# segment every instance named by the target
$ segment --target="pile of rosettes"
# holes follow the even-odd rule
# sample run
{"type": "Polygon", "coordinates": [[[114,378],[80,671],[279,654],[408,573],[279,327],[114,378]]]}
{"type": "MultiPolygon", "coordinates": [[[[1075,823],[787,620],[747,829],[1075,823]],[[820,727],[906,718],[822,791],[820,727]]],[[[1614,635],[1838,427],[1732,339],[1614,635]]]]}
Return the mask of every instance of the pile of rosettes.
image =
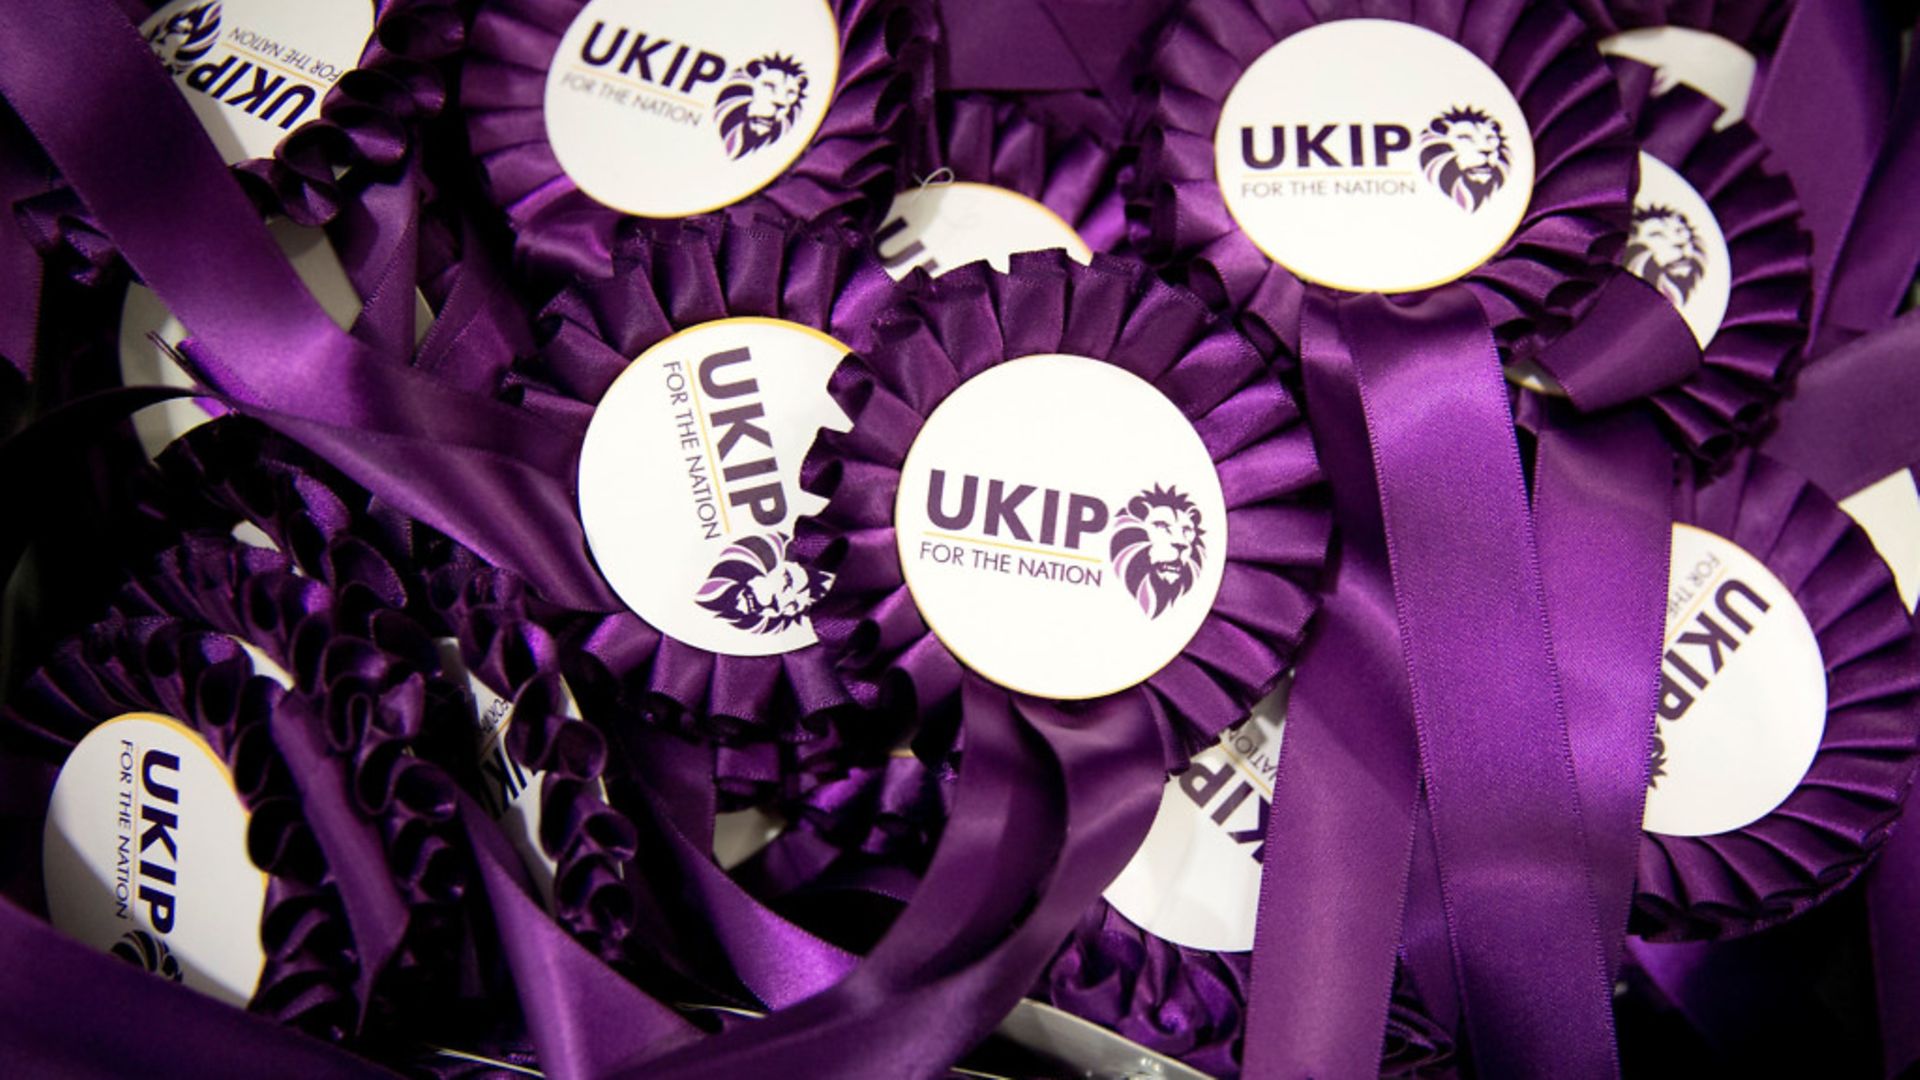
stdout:
{"type": "Polygon", "coordinates": [[[1920,1068],[1920,820],[1920,632],[1920,57],[1906,0],[0,0],[0,1014],[0,1076],[1113,1080],[1905,1075],[1920,1068]]]}

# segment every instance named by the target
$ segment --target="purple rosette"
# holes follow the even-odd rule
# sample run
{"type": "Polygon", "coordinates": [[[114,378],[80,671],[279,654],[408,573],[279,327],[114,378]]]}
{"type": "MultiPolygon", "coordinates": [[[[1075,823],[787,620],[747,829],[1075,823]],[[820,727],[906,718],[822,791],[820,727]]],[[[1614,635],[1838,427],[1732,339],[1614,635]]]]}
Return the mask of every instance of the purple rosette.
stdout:
{"type": "Polygon", "coordinates": [[[80,740],[97,725],[128,713],[149,712],[176,718],[204,739],[232,775],[235,789],[249,812],[248,856],[270,879],[258,931],[266,960],[248,1009],[334,1042],[357,1030],[357,949],[342,902],[337,872],[319,845],[299,788],[275,745],[271,718],[289,695],[273,677],[258,670],[236,638],[285,658],[297,628],[326,610],[326,589],[296,575],[282,556],[241,545],[197,540],[166,554],[147,583],[128,594],[119,607],[79,637],[59,646],[14,697],[4,715],[8,756],[37,762],[35,794],[19,800],[40,812],[9,820],[10,848],[36,869],[15,866],[9,876],[8,893],[27,910],[45,911],[38,870],[42,823],[55,772],[80,740]],[[192,600],[187,610],[159,616],[146,599],[151,589],[192,600]]]}
{"type": "MultiPolygon", "coordinates": [[[[681,331],[718,320],[743,317],[781,320],[822,332],[856,350],[871,339],[871,316],[896,290],[892,282],[852,236],[773,222],[752,223],[715,217],[654,229],[632,229],[616,251],[612,277],[578,283],[554,299],[542,312],[542,352],[511,380],[510,390],[526,408],[583,431],[609,386],[645,351],[681,331]]],[[[818,644],[768,656],[722,655],[675,639],[624,608],[596,615],[578,643],[617,695],[661,724],[739,747],[828,738],[836,717],[853,706],[825,648],[818,644]]],[[[742,781],[771,758],[727,756],[742,781]]]]}
{"type": "MultiPolygon", "coordinates": [[[[355,67],[342,75],[321,99],[317,116],[293,128],[275,147],[272,156],[238,162],[230,168],[262,215],[284,214],[301,225],[317,227],[334,220],[354,197],[355,182],[374,172],[390,170],[404,162],[417,143],[420,127],[444,108],[447,98],[447,64],[463,45],[466,21],[455,0],[377,0],[372,34],[355,67]]],[[[72,189],[61,185],[16,207],[22,226],[41,253],[56,257],[81,281],[92,281],[117,258],[113,244],[72,189]]],[[[162,6],[141,1],[141,6],[156,11],[162,6]]]]}
{"type": "MultiPolygon", "coordinates": [[[[591,198],[564,172],[549,140],[544,100],[548,74],[564,34],[586,6],[579,0],[514,0],[487,5],[475,16],[461,86],[471,148],[485,174],[489,197],[504,210],[515,234],[516,261],[535,270],[604,278],[611,270],[622,212],[591,198]]],[[[825,118],[807,149],[772,182],[733,206],[750,214],[776,213],[806,223],[849,222],[869,226],[904,180],[905,145],[932,96],[933,17],[922,0],[832,0],[830,7],[838,32],[842,56],[825,118]]]]}
{"type": "Polygon", "coordinates": [[[1642,834],[1634,901],[1633,931],[1652,940],[1720,938],[1769,927],[1800,914],[1851,883],[1869,863],[1897,820],[1920,761],[1920,644],[1891,575],[1865,533],[1818,488],[1764,456],[1742,455],[1725,475],[1701,485],[1681,484],[1676,520],[1722,536],[1752,554],[1786,586],[1812,627],[1826,675],[1828,708],[1817,752],[1802,781],[1775,809],[1741,829],[1701,836],[1642,834]]]}
{"type": "Polygon", "coordinates": [[[909,278],[901,307],[875,328],[871,352],[849,358],[835,375],[831,392],[854,423],[850,433],[823,431],[809,457],[802,483],[830,500],[827,509],[802,524],[794,540],[816,564],[836,575],[835,586],[815,610],[815,626],[861,704],[938,717],[958,704],[963,665],[929,629],[912,600],[895,552],[892,497],[907,448],[940,403],[964,382],[1010,359],[1056,352],[1100,358],[1141,376],[1178,406],[1200,433],[1227,489],[1229,530],[1236,538],[1219,598],[1187,648],[1141,684],[1174,719],[1180,745],[1195,751],[1245,713],[1279,679],[1313,612],[1312,582],[1324,558],[1329,525],[1325,509],[1312,501],[1320,475],[1309,436],[1292,401],[1245,341],[1207,316],[1188,292],[1152,285],[1130,264],[1101,256],[1084,268],[1057,252],[1017,255],[1007,276],[975,264],[937,279],[909,278]]]}
{"type": "MultiPolygon", "coordinates": [[[[1685,382],[1656,391],[1649,399],[1679,443],[1712,466],[1721,462],[1765,427],[1772,409],[1801,362],[1812,304],[1811,243],[1801,228],[1799,207],[1790,181],[1773,169],[1766,147],[1746,123],[1718,127],[1722,111],[1718,103],[1685,85],[1655,94],[1655,70],[1632,60],[1609,61],[1619,77],[1623,106],[1644,151],[1675,169],[1706,201],[1730,252],[1732,281],[1726,316],[1703,349],[1700,370],[1685,382]]],[[[1640,272],[1657,282],[1660,270],[1650,266],[1640,272]]]]}
{"type": "MultiPolygon", "coordinates": [[[[1531,357],[1556,338],[1618,269],[1613,262],[1629,222],[1622,194],[1630,190],[1635,164],[1610,74],[1584,37],[1586,27],[1556,4],[1472,5],[1460,0],[1430,0],[1397,17],[1459,43],[1488,65],[1513,92],[1531,129],[1538,159],[1533,194],[1522,222],[1498,252],[1460,280],[1481,304],[1508,359],[1531,357]]],[[[1224,0],[1191,7],[1166,33],[1150,70],[1157,95],[1142,124],[1141,156],[1130,194],[1139,249],[1218,308],[1233,312],[1261,348],[1299,355],[1301,310],[1312,287],[1271,259],[1233,222],[1215,175],[1214,138],[1226,97],[1244,70],[1272,46],[1305,29],[1343,19],[1372,17],[1371,6],[1349,0],[1317,6],[1224,0]]]]}

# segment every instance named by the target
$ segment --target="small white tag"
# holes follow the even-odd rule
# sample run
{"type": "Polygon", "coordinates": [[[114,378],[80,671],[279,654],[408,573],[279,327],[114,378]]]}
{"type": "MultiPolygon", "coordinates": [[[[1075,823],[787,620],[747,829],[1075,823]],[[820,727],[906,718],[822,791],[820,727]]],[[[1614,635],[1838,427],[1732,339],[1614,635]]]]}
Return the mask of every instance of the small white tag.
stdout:
{"type": "Polygon", "coordinates": [[[825,591],[831,579],[787,559],[794,521],[825,504],[799,487],[799,466],[821,427],[844,430],[849,422],[826,390],[829,378],[848,348],[817,330],[784,320],[742,317],[700,324],[658,343],[635,360],[609,388],[591,419],[578,469],[581,515],[594,559],[616,594],[647,622],[682,642],[713,652],[741,656],[772,656],[812,645],[816,639],[807,612],[825,591]]]}
{"type": "Polygon", "coordinates": [[[1657,68],[1654,92],[1663,93],[1677,84],[1689,85],[1721,105],[1723,113],[1715,125],[1721,130],[1743,119],[1757,71],[1757,60],[1746,49],[1714,33],[1683,27],[1667,26],[1630,30],[1600,41],[1599,50],[1604,54],[1624,57],[1657,68]]]}
{"type": "Polygon", "coordinates": [[[1621,261],[1628,269],[1669,299],[1681,313],[1700,346],[1706,348],[1717,333],[1729,305],[1732,282],[1731,255],[1719,224],[1708,203],[1676,170],[1644,151],[1639,155],[1641,178],[1636,196],[1633,224],[1621,261]]]}
{"type": "Polygon", "coordinates": [[[291,130],[320,116],[322,101],[341,76],[357,66],[373,33],[374,9],[369,0],[303,0],[298,4],[275,0],[174,0],[143,22],[140,31],[187,100],[228,164],[269,157],[291,130]]]}
{"type": "Polygon", "coordinates": [[[954,182],[928,185],[899,193],[875,236],[876,248],[889,273],[898,281],[918,267],[934,275],[984,258],[996,271],[1007,272],[1012,253],[1061,248],[1076,262],[1089,263],[1093,253],[1071,226],[1043,204],[1011,190],[988,184],[954,182]]]}
{"type": "Polygon", "coordinates": [[[934,411],[909,451],[896,497],[896,539],[907,583],[928,627],[969,667],[1002,686],[1047,698],[1082,699],[1116,692],[1146,680],[1181,652],[1207,617],[1221,582],[1227,547],[1225,503],[1218,472],[1193,426],[1161,391],[1120,367],[1080,356],[1051,354],[1016,359],[990,369],[959,387],[934,411]]]}
{"type": "Polygon", "coordinates": [[[785,830],[787,823],[781,816],[765,808],[751,807],[740,810],[715,814],[714,849],[716,861],[721,868],[730,871],[762,850],[785,830]]]}
{"type": "Polygon", "coordinates": [[[1261,878],[1261,859],[1290,686],[1290,681],[1256,705],[1248,719],[1222,735],[1218,743],[1196,755],[1187,771],[1168,780],[1153,827],[1129,863],[1108,887],[1104,897],[1120,914],[1149,933],[1180,945],[1211,952],[1246,952],[1253,948],[1261,878]]]}
{"type": "MultiPolygon", "coordinates": [[[[542,818],[541,792],[546,774],[520,766],[505,744],[515,707],[466,668],[457,641],[445,637],[436,642],[443,670],[452,678],[464,677],[474,711],[477,737],[476,748],[482,782],[480,800],[488,812],[501,825],[535,881],[543,901],[551,910],[558,863],[545,851],[540,834],[542,818]]],[[[561,704],[563,715],[572,720],[582,720],[576,700],[563,680],[561,704]]],[[[603,802],[607,799],[603,781],[598,792],[603,802]]]]}
{"type": "Polygon", "coordinates": [[[1902,469],[1841,502],[1840,507],[1861,525],[1894,575],[1901,598],[1911,612],[1920,601],[1920,494],[1910,470],[1902,469]]]}
{"type": "Polygon", "coordinates": [[[589,196],[624,213],[657,218],[685,217],[730,206],[768,185],[798,158],[820,127],[832,99],[840,62],[838,25],[830,9],[821,0],[703,0],[698,4],[663,4],[648,0],[590,0],[563,36],[547,76],[543,108],[548,137],[561,168],[589,196]]]}
{"type": "Polygon", "coordinates": [[[1525,116],[1504,81],[1469,51],[1447,38],[1412,24],[1378,19],[1348,19],[1316,25],[1278,42],[1246,69],[1227,97],[1214,138],[1216,176],[1228,210],[1255,245],[1299,278],[1353,292],[1404,292],[1457,280],[1492,258],[1516,231],[1529,205],[1534,179],[1534,150],[1525,116]]]}
{"type": "Polygon", "coordinates": [[[1785,585],[1759,560],[1729,540],[1691,525],[1675,524],[1653,783],[1648,793],[1643,826],[1651,832],[1684,836],[1716,835],[1744,827],[1772,812],[1798,787],[1817,753],[1826,720],[1827,684],[1823,659],[1811,625],[1785,585]]]}
{"type": "Polygon", "coordinates": [[[284,690],[291,691],[295,689],[295,680],[284,668],[256,646],[238,637],[229,636],[229,639],[247,655],[252,664],[256,674],[267,678],[279,685],[284,690]]]}
{"type": "Polygon", "coordinates": [[[44,828],[43,868],[49,914],[54,926],[80,941],[235,1006],[243,1007],[251,1000],[266,960],[259,934],[268,878],[250,861],[247,845],[248,813],[235,790],[231,775],[203,739],[175,719],[149,713],[130,713],[99,725],[76,745],[57,777],[44,828]]]}

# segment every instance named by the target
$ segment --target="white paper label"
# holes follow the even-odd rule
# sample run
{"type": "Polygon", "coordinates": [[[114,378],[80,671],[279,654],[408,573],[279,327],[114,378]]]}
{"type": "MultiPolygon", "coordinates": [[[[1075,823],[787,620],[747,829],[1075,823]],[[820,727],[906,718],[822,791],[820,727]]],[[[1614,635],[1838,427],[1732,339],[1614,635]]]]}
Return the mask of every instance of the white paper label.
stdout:
{"type": "Polygon", "coordinates": [[[1247,719],[1223,735],[1218,743],[1196,755],[1187,771],[1168,780],[1157,816],[1144,842],[1106,891],[1105,898],[1123,916],[1151,934],[1180,945],[1213,952],[1242,952],[1252,950],[1261,878],[1261,860],[1290,684],[1286,683],[1258,704],[1247,719]]]}
{"type": "Polygon", "coordinates": [[[1756,57],[1734,42],[1713,33],[1684,27],[1667,26],[1631,30],[1602,40],[1598,48],[1604,54],[1621,56],[1657,68],[1654,91],[1661,94],[1679,84],[1688,85],[1718,103],[1724,110],[1715,127],[1723,129],[1743,118],[1757,71],[1756,57]]]}
{"type": "Polygon", "coordinates": [[[935,410],[909,451],[896,500],[897,541],[907,583],[930,629],[969,667],[1002,686],[1047,698],[1078,699],[1113,693],[1146,680],[1181,652],[1209,612],[1222,577],[1227,542],[1224,498],[1217,472],[1195,429],[1159,390],[1117,366],[1079,356],[1051,354],[1016,359],[990,369],[959,387],[935,410]]]}
{"type": "Polygon", "coordinates": [[[799,468],[820,427],[844,430],[849,422],[827,391],[828,378],[848,348],[821,332],[783,320],[744,317],[705,322],[648,348],[610,387],[592,418],[581,454],[579,485],[581,513],[592,554],[616,594],[648,623],[684,643],[722,655],[763,656],[791,652],[816,641],[807,613],[831,582],[786,557],[794,520],[824,506],[824,500],[800,490],[799,468]]]}
{"type": "Polygon", "coordinates": [[[176,720],[152,713],[131,713],[100,724],[76,745],[57,777],[45,824],[43,866],[49,913],[54,926],[82,942],[233,1005],[244,1007],[253,994],[266,959],[258,934],[268,879],[248,858],[248,816],[226,768],[203,739],[176,720]]]}
{"type": "Polygon", "coordinates": [[[1824,731],[1828,693],[1823,659],[1812,628],[1787,587],[1755,557],[1727,539],[1690,525],[1674,526],[1666,641],[1652,783],[1648,792],[1644,827],[1655,833],[1686,836],[1716,835],[1741,828],[1771,813],[1796,789],[1810,767],[1824,731]]]}
{"type": "Polygon", "coordinates": [[[1726,315],[1732,286],[1731,255],[1718,222],[1707,202],[1676,170],[1644,151],[1639,156],[1641,174],[1630,235],[1621,260],[1628,269],[1669,299],[1677,307],[1703,350],[1712,341],[1726,315]]]}
{"type": "Polygon", "coordinates": [[[320,116],[321,103],[340,77],[357,66],[374,31],[374,7],[368,0],[174,0],[145,21],[140,30],[229,164],[268,157],[291,130],[320,116]]]}
{"type": "MultiPolygon", "coordinates": [[[[191,388],[196,384],[172,355],[189,335],[185,327],[145,285],[130,284],[122,310],[119,339],[120,365],[123,385],[191,388]]],[[[268,222],[268,231],[321,307],[340,328],[348,330],[359,316],[364,306],[323,230],[299,226],[284,218],[268,222]]],[[[141,409],[132,416],[136,433],[148,457],[155,457],[172,442],[215,416],[201,399],[178,398],[141,409]]],[[[416,344],[428,332],[434,317],[424,296],[416,289],[416,344]]]]}
{"type": "MultiPolygon", "coordinates": [[[[500,825],[534,879],[544,903],[551,909],[558,863],[547,854],[540,837],[542,817],[541,794],[545,774],[522,767],[507,749],[506,739],[514,714],[514,706],[466,668],[457,641],[447,637],[436,642],[443,669],[455,679],[463,675],[474,714],[477,735],[476,746],[482,783],[479,798],[487,811],[500,825]]],[[[573,694],[562,682],[562,714],[576,722],[582,718],[573,694]]],[[[599,793],[605,802],[604,782],[599,793]]]]}
{"type": "Polygon", "coordinates": [[[1303,279],[1350,292],[1405,292],[1456,280],[1492,258],[1515,232],[1530,202],[1535,166],[1530,131],[1518,103],[1499,77],[1467,49],[1434,32],[1398,21],[1354,19],[1321,24],[1281,40],[1247,68],[1227,97],[1215,135],[1215,172],[1228,210],[1256,247],[1303,279]]]}
{"type": "Polygon", "coordinates": [[[1910,612],[1920,601],[1920,494],[1910,470],[1902,469],[1850,497],[1838,504],[1865,530],[1894,575],[1900,596],[1910,612]]]}
{"type": "Polygon", "coordinates": [[[838,25],[821,0],[704,0],[697,4],[664,4],[651,0],[590,0],[563,36],[547,75],[544,111],[548,137],[561,167],[585,193],[604,204],[634,215],[665,218],[705,213],[736,203],[771,183],[797,159],[823,123],[836,83],[840,56],[838,25]]]}
{"type": "Polygon", "coordinates": [[[1091,261],[1091,250],[1068,223],[1042,204],[1016,192],[993,185],[965,182],[928,185],[898,194],[875,237],[876,249],[889,273],[898,281],[918,267],[933,275],[982,259],[996,270],[1007,273],[1010,254],[1059,248],[1083,265],[1091,261]]]}
{"type": "Polygon", "coordinates": [[[228,637],[249,658],[256,674],[265,677],[274,682],[284,690],[291,691],[295,689],[295,682],[290,673],[258,647],[242,639],[235,637],[228,637]]]}

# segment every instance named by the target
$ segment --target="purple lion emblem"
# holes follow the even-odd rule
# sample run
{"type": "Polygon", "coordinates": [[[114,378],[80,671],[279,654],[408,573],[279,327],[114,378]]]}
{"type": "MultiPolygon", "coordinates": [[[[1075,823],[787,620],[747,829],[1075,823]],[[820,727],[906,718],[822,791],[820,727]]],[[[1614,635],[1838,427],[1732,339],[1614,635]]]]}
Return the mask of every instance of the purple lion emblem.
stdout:
{"type": "Polygon", "coordinates": [[[832,576],[788,560],[789,536],[777,533],[743,538],[727,546],[695,595],[696,603],[737,628],[753,633],[773,633],[799,622],[831,586],[832,576]]]}
{"type": "Polygon", "coordinates": [[[1476,211],[1503,186],[1510,159],[1508,144],[1500,122],[1477,108],[1455,108],[1433,119],[1420,135],[1420,162],[1425,175],[1442,193],[1468,212],[1476,211]]]}
{"type": "Polygon", "coordinates": [[[1693,223],[1678,211],[1663,205],[1651,205],[1634,210],[1632,235],[1621,256],[1627,269],[1653,286],[1678,307],[1683,306],[1706,272],[1706,256],[1693,223]]]}
{"type": "Polygon", "coordinates": [[[737,159],[778,140],[795,123],[805,99],[809,80],[802,65],[793,58],[776,54],[758,58],[733,71],[719,92],[714,107],[714,117],[729,157],[737,159]]]}
{"type": "Polygon", "coordinates": [[[1116,517],[1116,527],[1110,545],[1110,559],[1129,592],[1150,618],[1156,618],[1193,587],[1206,555],[1200,510],[1183,493],[1156,485],[1130,499],[1116,517]]]}
{"type": "Polygon", "coordinates": [[[221,4],[205,3],[176,13],[153,30],[146,40],[170,74],[177,75],[185,72],[207,55],[216,43],[221,25],[221,4]]]}

